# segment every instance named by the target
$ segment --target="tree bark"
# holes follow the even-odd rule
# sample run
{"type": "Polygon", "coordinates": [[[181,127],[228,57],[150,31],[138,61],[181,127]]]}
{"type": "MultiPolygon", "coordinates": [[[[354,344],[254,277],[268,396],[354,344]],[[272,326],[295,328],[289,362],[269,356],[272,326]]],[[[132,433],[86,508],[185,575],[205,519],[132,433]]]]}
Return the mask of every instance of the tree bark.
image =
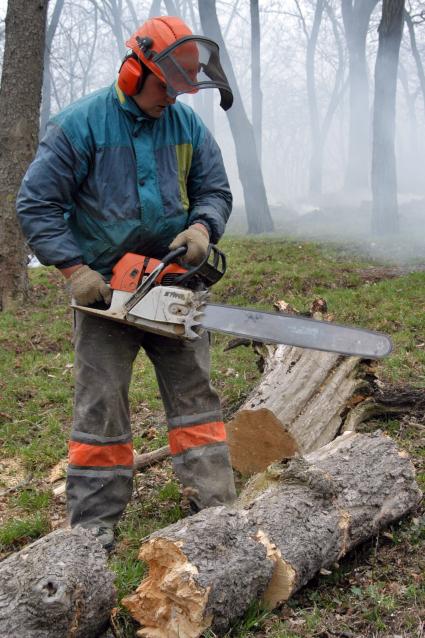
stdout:
{"type": "Polygon", "coordinates": [[[382,16],[379,28],[379,42],[375,70],[375,90],[373,124],[372,179],[373,208],[372,213],[372,233],[379,235],[385,235],[397,233],[399,229],[395,148],[395,118],[397,79],[400,46],[404,21],[404,0],[383,0],[382,16]]]}
{"type": "Polygon", "coordinates": [[[160,448],[151,452],[135,455],[134,460],[134,470],[139,471],[144,468],[150,466],[154,464],[162,461],[170,456],[170,449],[168,445],[160,448]]]}
{"type": "Polygon", "coordinates": [[[27,252],[16,216],[15,203],[16,194],[28,165],[34,154],[38,140],[39,114],[42,84],[45,29],[48,1],[27,2],[26,0],[9,0],[6,18],[6,35],[0,94],[0,147],[2,151],[0,155],[0,311],[5,309],[24,299],[28,289],[28,277],[26,268],[27,252]],[[25,43],[25,63],[22,62],[22,43],[25,43]]]}
{"type": "Polygon", "coordinates": [[[254,234],[273,231],[273,223],[270,212],[261,167],[257,154],[253,127],[248,119],[237,84],[232,64],[223,39],[216,11],[215,0],[198,0],[199,12],[203,33],[216,41],[220,48],[220,57],[234,95],[234,102],[232,108],[227,113],[235,145],[239,175],[243,190],[248,223],[248,232],[254,234]]]}
{"type": "Polygon", "coordinates": [[[246,476],[262,471],[271,463],[279,459],[292,457],[298,454],[305,454],[333,440],[340,429],[348,411],[348,403],[352,395],[365,383],[359,376],[358,358],[280,345],[267,347],[264,373],[259,383],[226,427],[233,467],[246,476]]]}
{"type": "Polygon", "coordinates": [[[415,481],[413,466],[404,452],[400,452],[390,438],[379,433],[367,436],[351,432],[345,434],[323,448],[305,457],[271,467],[268,479],[256,477],[256,484],[249,486],[249,496],[245,493],[240,509],[212,508],[153,534],[140,550],[140,558],[149,563],[149,575],[123,603],[143,626],[138,635],[153,638],[196,638],[209,627],[220,635],[261,596],[270,608],[287,599],[323,568],[329,568],[350,549],[416,507],[422,495],[415,481]]]}
{"type": "Polygon", "coordinates": [[[58,530],[40,539],[4,560],[0,565],[0,637],[37,638],[94,638],[100,636],[108,626],[111,611],[116,602],[113,582],[114,576],[106,569],[106,553],[90,531],[79,528],[68,530],[58,530]]]}
{"type": "MultiPolygon", "coordinates": [[[[301,458],[274,469],[274,485],[254,500],[249,507],[250,514],[269,542],[277,548],[275,573],[263,598],[270,608],[287,599],[305,584],[322,568],[328,569],[354,547],[415,508],[420,502],[422,494],[415,480],[415,470],[406,452],[398,449],[389,437],[379,432],[369,435],[347,432],[325,446],[301,458]]],[[[258,485],[260,477],[254,477],[258,485]]]]}
{"type": "Polygon", "coordinates": [[[341,7],[349,57],[349,125],[348,158],[345,180],[345,189],[350,192],[361,191],[369,187],[369,172],[368,168],[370,164],[369,135],[370,118],[369,111],[369,89],[368,72],[366,56],[366,41],[371,14],[377,4],[378,0],[342,0],[341,7]]]}

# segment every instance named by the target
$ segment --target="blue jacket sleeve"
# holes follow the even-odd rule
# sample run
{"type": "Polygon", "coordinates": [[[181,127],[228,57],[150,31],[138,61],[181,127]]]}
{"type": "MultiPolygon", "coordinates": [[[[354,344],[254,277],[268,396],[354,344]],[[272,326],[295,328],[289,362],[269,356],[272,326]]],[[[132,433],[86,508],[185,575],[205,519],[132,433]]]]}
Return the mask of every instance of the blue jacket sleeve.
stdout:
{"type": "Polygon", "coordinates": [[[202,125],[204,134],[200,136],[200,143],[194,147],[191,166],[189,173],[187,186],[190,204],[189,219],[189,225],[198,222],[204,223],[210,231],[210,238],[212,243],[216,243],[224,232],[226,223],[232,210],[232,196],[219,147],[212,135],[206,127],[202,125]]]}
{"type": "Polygon", "coordinates": [[[81,251],[66,220],[73,210],[73,196],[86,175],[88,168],[88,158],[72,144],[58,124],[50,123],[33,161],[29,167],[21,185],[17,198],[17,213],[24,234],[30,247],[42,264],[66,267],[83,261],[81,251]]]}

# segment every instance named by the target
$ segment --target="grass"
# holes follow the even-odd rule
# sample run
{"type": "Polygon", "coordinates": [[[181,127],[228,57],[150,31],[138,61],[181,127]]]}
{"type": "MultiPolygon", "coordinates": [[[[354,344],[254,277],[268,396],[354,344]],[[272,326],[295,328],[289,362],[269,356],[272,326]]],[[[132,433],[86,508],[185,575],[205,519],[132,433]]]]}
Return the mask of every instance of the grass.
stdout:
{"type": "MultiPolygon", "coordinates": [[[[0,521],[0,552],[5,555],[53,529],[56,518],[63,515],[64,504],[53,497],[47,479],[50,469],[66,455],[67,440],[72,421],[73,365],[71,315],[62,281],[56,270],[41,268],[31,271],[31,298],[24,310],[0,314],[0,521]]],[[[324,297],[336,321],[381,330],[391,335],[395,352],[375,367],[380,382],[425,389],[425,272],[413,272],[394,277],[394,265],[358,255],[344,245],[267,238],[245,239],[229,236],[221,244],[229,263],[227,276],[215,286],[213,301],[270,310],[274,302],[283,299],[301,311],[307,311],[315,297],[324,297]]],[[[318,578],[274,613],[254,605],[242,620],[226,635],[239,638],[259,637],[284,638],[337,635],[360,636],[415,635],[424,619],[425,595],[422,575],[424,540],[424,521],[405,521],[390,528],[388,534],[363,545],[347,557],[329,575],[318,578]]],[[[168,462],[137,476],[135,496],[120,524],[118,549],[110,559],[120,599],[136,588],[146,570],[144,564],[137,558],[140,542],[153,531],[180,519],[187,512],[168,462]]],[[[226,418],[233,414],[260,377],[252,348],[225,349],[230,337],[215,334],[212,341],[212,379],[221,395],[226,418]]],[[[130,394],[135,446],[139,453],[166,444],[165,420],[152,366],[145,356],[137,357],[130,394]]],[[[386,430],[410,454],[418,470],[418,479],[425,488],[423,433],[399,418],[367,423],[365,428],[386,430]]],[[[126,612],[120,608],[113,621],[121,638],[133,638],[136,629],[126,612]]]]}

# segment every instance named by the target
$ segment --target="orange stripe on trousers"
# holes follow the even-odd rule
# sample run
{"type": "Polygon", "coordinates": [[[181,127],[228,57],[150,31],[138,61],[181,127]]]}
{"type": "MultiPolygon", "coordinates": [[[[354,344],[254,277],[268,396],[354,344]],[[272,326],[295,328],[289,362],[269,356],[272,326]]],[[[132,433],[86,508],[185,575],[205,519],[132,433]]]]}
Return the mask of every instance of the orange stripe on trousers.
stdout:
{"type": "Polygon", "coordinates": [[[187,427],[176,428],[169,431],[168,435],[169,439],[170,450],[173,455],[181,453],[189,449],[213,443],[226,441],[226,432],[223,422],[213,422],[204,424],[187,427]]]}
{"type": "Polygon", "coordinates": [[[74,465],[96,467],[107,467],[120,465],[133,467],[133,450],[132,443],[126,443],[106,445],[95,445],[71,441],[69,443],[69,463],[74,465]]]}

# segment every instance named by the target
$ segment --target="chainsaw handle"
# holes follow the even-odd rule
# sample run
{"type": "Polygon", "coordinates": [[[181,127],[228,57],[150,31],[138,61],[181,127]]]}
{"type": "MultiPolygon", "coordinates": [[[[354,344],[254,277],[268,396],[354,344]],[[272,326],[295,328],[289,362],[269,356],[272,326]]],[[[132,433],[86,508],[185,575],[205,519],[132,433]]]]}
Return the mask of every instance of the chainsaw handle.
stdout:
{"type": "Polygon", "coordinates": [[[224,274],[225,274],[227,265],[225,255],[213,244],[209,244],[207,253],[203,260],[198,264],[188,268],[187,272],[176,277],[175,284],[180,285],[184,285],[197,274],[208,288],[221,279],[224,274]]]}
{"type": "Polygon", "coordinates": [[[169,265],[169,264],[174,262],[178,257],[182,256],[187,253],[187,246],[182,246],[168,253],[165,257],[161,259],[162,266],[164,267],[169,265]]]}

